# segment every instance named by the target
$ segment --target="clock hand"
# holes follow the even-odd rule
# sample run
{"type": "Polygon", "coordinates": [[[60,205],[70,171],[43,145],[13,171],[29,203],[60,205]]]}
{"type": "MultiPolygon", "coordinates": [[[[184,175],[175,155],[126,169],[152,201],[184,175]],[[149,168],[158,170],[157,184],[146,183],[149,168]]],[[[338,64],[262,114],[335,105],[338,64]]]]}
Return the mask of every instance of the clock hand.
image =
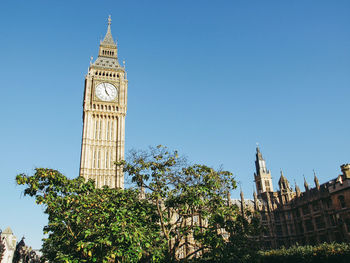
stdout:
{"type": "Polygon", "coordinates": [[[103,84],[103,85],[105,89],[106,94],[109,96],[109,92],[108,94],[107,89],[104,83],[103,84]]]}

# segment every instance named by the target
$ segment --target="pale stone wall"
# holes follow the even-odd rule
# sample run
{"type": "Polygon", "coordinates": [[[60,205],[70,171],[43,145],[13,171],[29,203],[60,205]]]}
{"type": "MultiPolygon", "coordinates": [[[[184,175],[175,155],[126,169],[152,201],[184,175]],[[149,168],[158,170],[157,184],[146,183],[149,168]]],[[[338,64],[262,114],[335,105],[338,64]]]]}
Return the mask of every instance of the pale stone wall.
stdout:
{"type": "Polygon", "coordinates": [[[94,179],[98,188],[107,185],[112,188],[124,188],[124,175],[121,167],[117,168],[114,162],[124,160],[125,144],[125,118],[127,106],[127,95],[128,81],[126,77],[125,67],[119,65],[117,54],[117,47],[112,38],[110,28],[110,19],[108,29],[104,40],[100,43],[99,55],[96,61],[90,65],[89,71],[85,79],[84,105],[83,106],[83,124],[80,175],[87,179],[94,179]],[[117,95],[115,99],[108,101],[99,99],[96,95],[96,88],[101,83],[112,84],[117,90],[117,95]]]}
{"type": "Polygon", "coordinates": [[[16,238],[13,234],[12,230],[8,227],[2,232],[1,236],[3,240],[5,247],[5,251],[1,263],[12,263],[13,257],[16,247],[16,238]]]}

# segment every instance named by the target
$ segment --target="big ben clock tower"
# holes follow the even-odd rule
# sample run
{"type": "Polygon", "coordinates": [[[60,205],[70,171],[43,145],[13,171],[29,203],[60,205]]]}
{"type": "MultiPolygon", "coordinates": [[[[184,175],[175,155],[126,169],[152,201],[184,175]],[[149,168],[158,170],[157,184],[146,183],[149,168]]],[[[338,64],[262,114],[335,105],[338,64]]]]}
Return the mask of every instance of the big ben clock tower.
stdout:
{"type": "Polygon", "coordinates": [[[127,92],[128,82],[126,76],[125,67],[120,65],[118,61],[117,50],[117,45],[114,41],[111,32],[111,19],[109,16],[107,32],[103,40],[100,44],[98,57],[94,63],[90,64],[89,70],[85,80],[85,84],[83,110],[83,125],[81,155],[80,168],[80,175],[87,179],[94,179],[98,188],[106,185],[112,188],[124,188],[124,178],[122,168],[118,168],[114,163],[124,159],[125,125],[125,118],[127,106],[127,92]]]}

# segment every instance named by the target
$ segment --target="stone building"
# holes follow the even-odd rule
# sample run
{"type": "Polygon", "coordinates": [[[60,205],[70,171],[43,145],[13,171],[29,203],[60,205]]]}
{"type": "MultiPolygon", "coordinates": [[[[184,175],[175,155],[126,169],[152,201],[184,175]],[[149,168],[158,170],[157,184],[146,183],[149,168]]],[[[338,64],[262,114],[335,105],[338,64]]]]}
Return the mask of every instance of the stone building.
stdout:
{"type": "Polygon", "coordinates": [[[12,263],[13,258],[16,247],[16,238],[13,233],[10,227],[8,227],[1,233],[1,237],[5,246],[5,249],[2,260],[0,261],[3,263],[12,263]]]}
{"type": "Polygon", "coordinates": [[[109,16],[108,23],[107,32],[103,40],[100,44],[98,56],[95,62],[91,63],[87,74],[85,78],[85,86],[83,108],[83,125],[81,155],[80,168],[80,175],[87,179],[94,179],[98,188],[107,185],[112,188],[124,188],[124,178],[122,168],[115,165],[115,162],[124,159],[125,126],[125,119],[127,107],[127,95],[128,81],[126,77],[125,66],[121,66],[118,61],[118,55],[117,44],[113,39],[111,32],[111,19],[109,16]]]}
{"type": "Polygon", "coordinates": [[[323,242],[350,242],[350,164],[345,164],[341,166],[341,174],[335,178],[325,183],[320,184],[315,173],[314,176],[315,187],[310,187],[304,177],[304,183],[305,191],[301,192],[300,188],[296,184],[294,191],[291,187],[289,182],[284,175],[282,171],[278,182],[279,190],[273,192],[271,173],[266,167],[266,163],[257,147],[255,166],[256,164],[256,171],[254,175],[257,193],[254,190],[254,210],[259,212],[262,224],[265,230],[261,237],[262,245],[267,248],[274,248],[282,246],[290,246],[296,243],[303,245],[309,244],[311,245],[323,242]]]}

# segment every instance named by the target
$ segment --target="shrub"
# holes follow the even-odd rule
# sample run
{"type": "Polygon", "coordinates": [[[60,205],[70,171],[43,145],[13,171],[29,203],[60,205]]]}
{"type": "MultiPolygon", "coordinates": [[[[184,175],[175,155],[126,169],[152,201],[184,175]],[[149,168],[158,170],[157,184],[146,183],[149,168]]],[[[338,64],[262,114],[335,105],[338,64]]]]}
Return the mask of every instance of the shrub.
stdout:
{"type": "Polygon", "coordinates": [[[293,246],[287,249],[285,248],[263,251],[259,251],[259,257],[257,261],[260,263],[294,263],[298,262],[313,263],[325,263],[332,262],[343,263],[350,262],[350,243],[324,243],[316,246],[293,246]]]}

